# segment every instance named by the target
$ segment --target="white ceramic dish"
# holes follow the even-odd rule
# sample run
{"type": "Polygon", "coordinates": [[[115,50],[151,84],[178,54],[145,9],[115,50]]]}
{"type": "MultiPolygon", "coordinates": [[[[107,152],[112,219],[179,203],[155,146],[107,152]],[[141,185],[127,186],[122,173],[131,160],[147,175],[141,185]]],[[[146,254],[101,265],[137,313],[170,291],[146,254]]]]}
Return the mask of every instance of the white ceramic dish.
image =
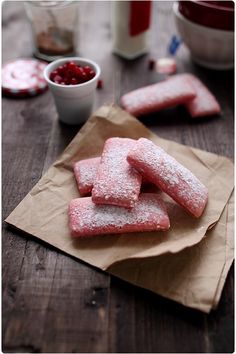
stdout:
{"type": "Polygon", "coordinates": [[[86,121],[90,115],[92,111],[93,107],[94,99],[98,79],[101,71],[99,66],[93,61],[85,58],[75,57],[68,57],[56,60],[51,63],[45,68],[44,72],[44,76],[53,95],[56,107],[58,112],[59,118],[64,123],[72,125],[80,124],[86,121]],[[69,61],[73,61],[77,64],[85,66],[85,65],[89,65],[95,71],[96,75],[90,80],[84,83],[76,85],[63,85],[57,84],[51,81],[49,77],[51,72],[59,66],[64,64],[69,61]]]}
{"type": "Polygon", "coordinates": [[[234,32],[216,29],[211,28],[197,24],[187,19],[179,12],[178,7],[178,3],[174,3],[173,8],[174,15],[177,28],[180,35],[183,41],[189,49],[193,59],[198,64],[208,68],[222,70],[232,69],[234,66],[234,32]]]}

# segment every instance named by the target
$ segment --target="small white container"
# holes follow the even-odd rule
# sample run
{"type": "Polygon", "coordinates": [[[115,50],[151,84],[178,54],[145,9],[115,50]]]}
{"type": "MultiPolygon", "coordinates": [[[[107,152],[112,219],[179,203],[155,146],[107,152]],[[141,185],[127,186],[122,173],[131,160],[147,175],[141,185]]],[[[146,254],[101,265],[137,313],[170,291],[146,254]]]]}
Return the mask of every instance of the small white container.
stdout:
{"type": "Polygon", "coordinates": [[[183,41],[189,49],[191,53],[193,60],[200,65],[209,68],[219,70],[223,70],[232,69],[234,66],[234,32],[212,28],[197,24],[191,21],[186,18],[179,12],[178,7],[178,3],[174,3],[173,7],[173,11],[175,16],[175,20],[178,31],[183,41]]]}
{"type": "Polygon", "coordinates": [[[65,58],[54,61],[47,66],[44,71],[44,76],[53,95],[56,107],[58,112],[59,118],[62,122],[68,124],[72,125],[76,125],[84,123],[88,118],[92,112],[97,83],[101,71],[99,66],[93,61],[85,58],[75,57],[68,57],[70,58],[65,58]],[[71,61],[77,64],[84,66],[88,65],[95,71],[96,75],[90,80],[84,83],[79,84],[75,85],[61,85],[54,82],[50,80],[50,73],[55,70],[58,66],[62,65],[71,61]]]}

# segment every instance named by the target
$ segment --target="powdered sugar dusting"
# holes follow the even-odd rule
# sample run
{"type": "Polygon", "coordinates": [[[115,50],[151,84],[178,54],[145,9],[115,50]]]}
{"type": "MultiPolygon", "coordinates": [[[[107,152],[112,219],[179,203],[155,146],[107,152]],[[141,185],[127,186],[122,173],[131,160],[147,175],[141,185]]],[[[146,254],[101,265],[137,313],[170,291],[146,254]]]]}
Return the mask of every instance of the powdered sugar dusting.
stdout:
{"type": "MultiPolygon", "coordinates": [[[[97,157],[95,158],[91,158],[79,161],[74,164],[74,173],[76,180],[79,192],[81,196],[87,195],[87,194],[91,193],[96,176],[101,157],[97,157]]],[[[143,180],[142,178],[142,184],[147,184],[150,182],[144,178],[143,180]]]]}
{"type": "Polygon", "coordinates": [[[73,236],[77,236],[81,237],[91,235],[105,234],[129,232],[163,230],[167,230],[169,227],[169,219],[167,214],[165,205],[160,196],[152,193],[143,193],[140,196],[138,201],[133,208],[129,210],[118,206],[98,205],[93,203],[90,197],[84,198],[80,198],[72,200],[69,207],[70,228],[73,236]]]}
{"type": "Polygon", "coordinates": [[[129,151],[135,145],[135,140],[126,138],[111,138],[106,141],[99,166],[98,167],[97,173],[92,191],[92,201],[98,204],[109,204],[127,207],[133,207],[139,196],[142,178],[140,174],[127,162],[127,155],[129,151]]]}
{"type": "Polygon", "coordinates": [[[121,101],[122,106],[129,112],[137,116],[144,114],[146,114],[187,102],[195,96],[195,91],[192,87],[187,81],[180,78],[177,76],[169,80],[165,81],[152,85],[141,88],[130,92],[122,96],[121,101]]]}
{"type": "Polygon", "coordinates": [[[78,187],[81,196],[85,195],[91,192],[93,187],[94,180],[96,176],[98,166],[100,162],[100,157],[95,157],[97,158],[93,158],[77,161],[74,165],[74,172],[78,187]]]}
{"type": "MultiPolygon", "coordinates": [[[[196,97],[193,99],[185,103],[185,106],[193,118],[194,117],[200,117],[209,115],[218,114],[219,113],[221,109],[219,104],[214,96],[209,90],[198,78],[191,74],[179,74],[178,77],[184,81],[188,82],[196,92],[196,97]]],[[[171,82],[172,78],[170,78],[171,82]]]]}
{"type": "Polygon", "coordinates": [[[207,202],[208,194],[207,188],[186,168],[179,163],[162,149],[147,139],[142,138],[137,141],[135,146],[128,155],[128,159],[129,163],[156,185],[174,199],[178,203],[188,210],[191,213],[197,217],[201,215],[207,202]]]}

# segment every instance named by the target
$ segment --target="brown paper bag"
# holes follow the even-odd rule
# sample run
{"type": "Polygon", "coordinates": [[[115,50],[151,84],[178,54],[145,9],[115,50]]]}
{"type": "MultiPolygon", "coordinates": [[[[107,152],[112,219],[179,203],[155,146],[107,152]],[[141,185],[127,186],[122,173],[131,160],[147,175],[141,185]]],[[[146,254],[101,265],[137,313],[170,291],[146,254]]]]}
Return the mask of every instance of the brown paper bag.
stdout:
{"type": "Polygon", "coordinates": [[[213,226],[219,219],[233,189],[233,165],[229,159],[157,137],[136,119],[116,106],[102,106],[86,123],[62,154],[36,185],[8,217],[6,221],[10,224],[88,263],[104,270],[108,269],[113,264],[120,261],[135,258],[143,259],[163,255],[167,253],[176,253],[188,247],[195,245],[201,241],[209,228],[213,226]],[[72,170],[73,163],[78,160],[100,155],[104,144],[105,140],[112,136],[128,137],[136,139],[142,136],[150,139],[162,147],[193,172],[209,188],[209,201],[203,215],[200,219],[196,219],[189,215],[173,201],[168,203],[171,225],[171,229],[167,232],[141,233],[103,236],[80,240],[71,239],[68,228],[67,208],[70,200],[79,196],[72,170]]]}
{"type": "Polygon", "coordinates": [[[219,302],[220,298],[226,278],[234,258],[234,196],[232,196],[229,201],[228,205],[227,218],[225,240],[225,260],[219,281],[216,291],[213,304],[213,308],[216,308],[219,302]]]}
{"type": "Polygon", "coordinates": [[[135,285],[151,290],[165,297],[176,301],[182,304],[208,313],[212,308],[216,308],[219,302],[226,276],[233,261],[234,256],[233,247],[233,231],[228,229],[233,226],[232,218],[233,214],[233,196],[227,204],[219,221],[206,235],[201,242],[176,254],[170,254],[142,259],[135,259],[122,261],[112,265],[108,268],[108,272],[135,285]]]}

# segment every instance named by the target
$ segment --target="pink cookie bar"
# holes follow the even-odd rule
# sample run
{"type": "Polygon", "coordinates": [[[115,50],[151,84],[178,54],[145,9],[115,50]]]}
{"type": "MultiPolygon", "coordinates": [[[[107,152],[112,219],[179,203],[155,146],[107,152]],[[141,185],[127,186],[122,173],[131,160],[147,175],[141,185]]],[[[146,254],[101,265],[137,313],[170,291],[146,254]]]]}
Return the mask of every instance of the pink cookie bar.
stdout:
{"type": "Polygon", "coordinates": [[[207,188],[188,170],[162,149],[149,140],[141,137],[136,143],[134,148],[129,153],[127,159],[130,164],[171,197],[179,204],[196,217],[201,216],[207,202],[208,196],[207,188]]]}
{"type": "Polygon", "coordinates": [[[181,78],[175,76],[170,80],[166,80],[162,82],[141,88],[130,92],[126,94],[121,97],[121,104],[124,108],[126,110],[133,115],[138,116],[158,111],[162,109],[172,107],[181,104],[185,103],[195,97],[195,91],[189,83],[181,78]]]}
{"type": "Polygon", "coordinates": [[[135,144],[135,140],[127,138],[121,138],[115,137],[109,139],[105,142],[100,164],[99,164],[92,192],[92,199],[95,204],[106,204],[122,206],[128,208],[133,207],[138,198],[140,191],[142,179],[141,175],[132,167],[128,163],[126,158],[129,151],[135,144]]]}
{"type": "Polygon", "coordinates": [[[128,209],[116,206],[102,205],[97,205],[93,203],[91,197],[74,199],[70,202],[69,209],[69,225],[72,236],[77,237],[91,236],[95,235],[131,232],[138,232],[164,230],[169,229],[170,224],[165,205],[161,198],[157,194],[151,193],[143,193],[140,196],[134,207],[128,211],[128,209]]]}
{"type": "MultiPolygon", "coordinates": [[[[96,175],[99,163],[100,163],[100,157],[95,157],[97,158],[91,158],[79,161],[74,164],[74,173],[78,188],[79,192],[81,196],[84,196],[90,193],[91,193],[96,175]]],[[[142,178],[142,184],[147,184],[150,182],[144,178],[146,177],[142,178]]]]}
{"type": "MultiPolygon", "coordinates": [[[[219,104],[215,97],[214,96],[209,90],[198,78],[191,74],[179,74],[178,77],[184,81],[188,82],[196,92],[196,97],[189,101],[184,104],[186,108],[192,117],[194,118],[206,116],[213,115],[220,113],[221,109],[219,104]]],[[[173,79],[171,77],[168,81],[173,79]]]]}
{"type": "Polygon", "coordinates": [[[96,175],[98,166],[100,162],[100,157],[94,157],[96,158],[92,158],[78,161],[74,165],[74,173],[78,188],[80,195],[83,196],[91,192],[93,187],[93,185],[96,175]]]}

